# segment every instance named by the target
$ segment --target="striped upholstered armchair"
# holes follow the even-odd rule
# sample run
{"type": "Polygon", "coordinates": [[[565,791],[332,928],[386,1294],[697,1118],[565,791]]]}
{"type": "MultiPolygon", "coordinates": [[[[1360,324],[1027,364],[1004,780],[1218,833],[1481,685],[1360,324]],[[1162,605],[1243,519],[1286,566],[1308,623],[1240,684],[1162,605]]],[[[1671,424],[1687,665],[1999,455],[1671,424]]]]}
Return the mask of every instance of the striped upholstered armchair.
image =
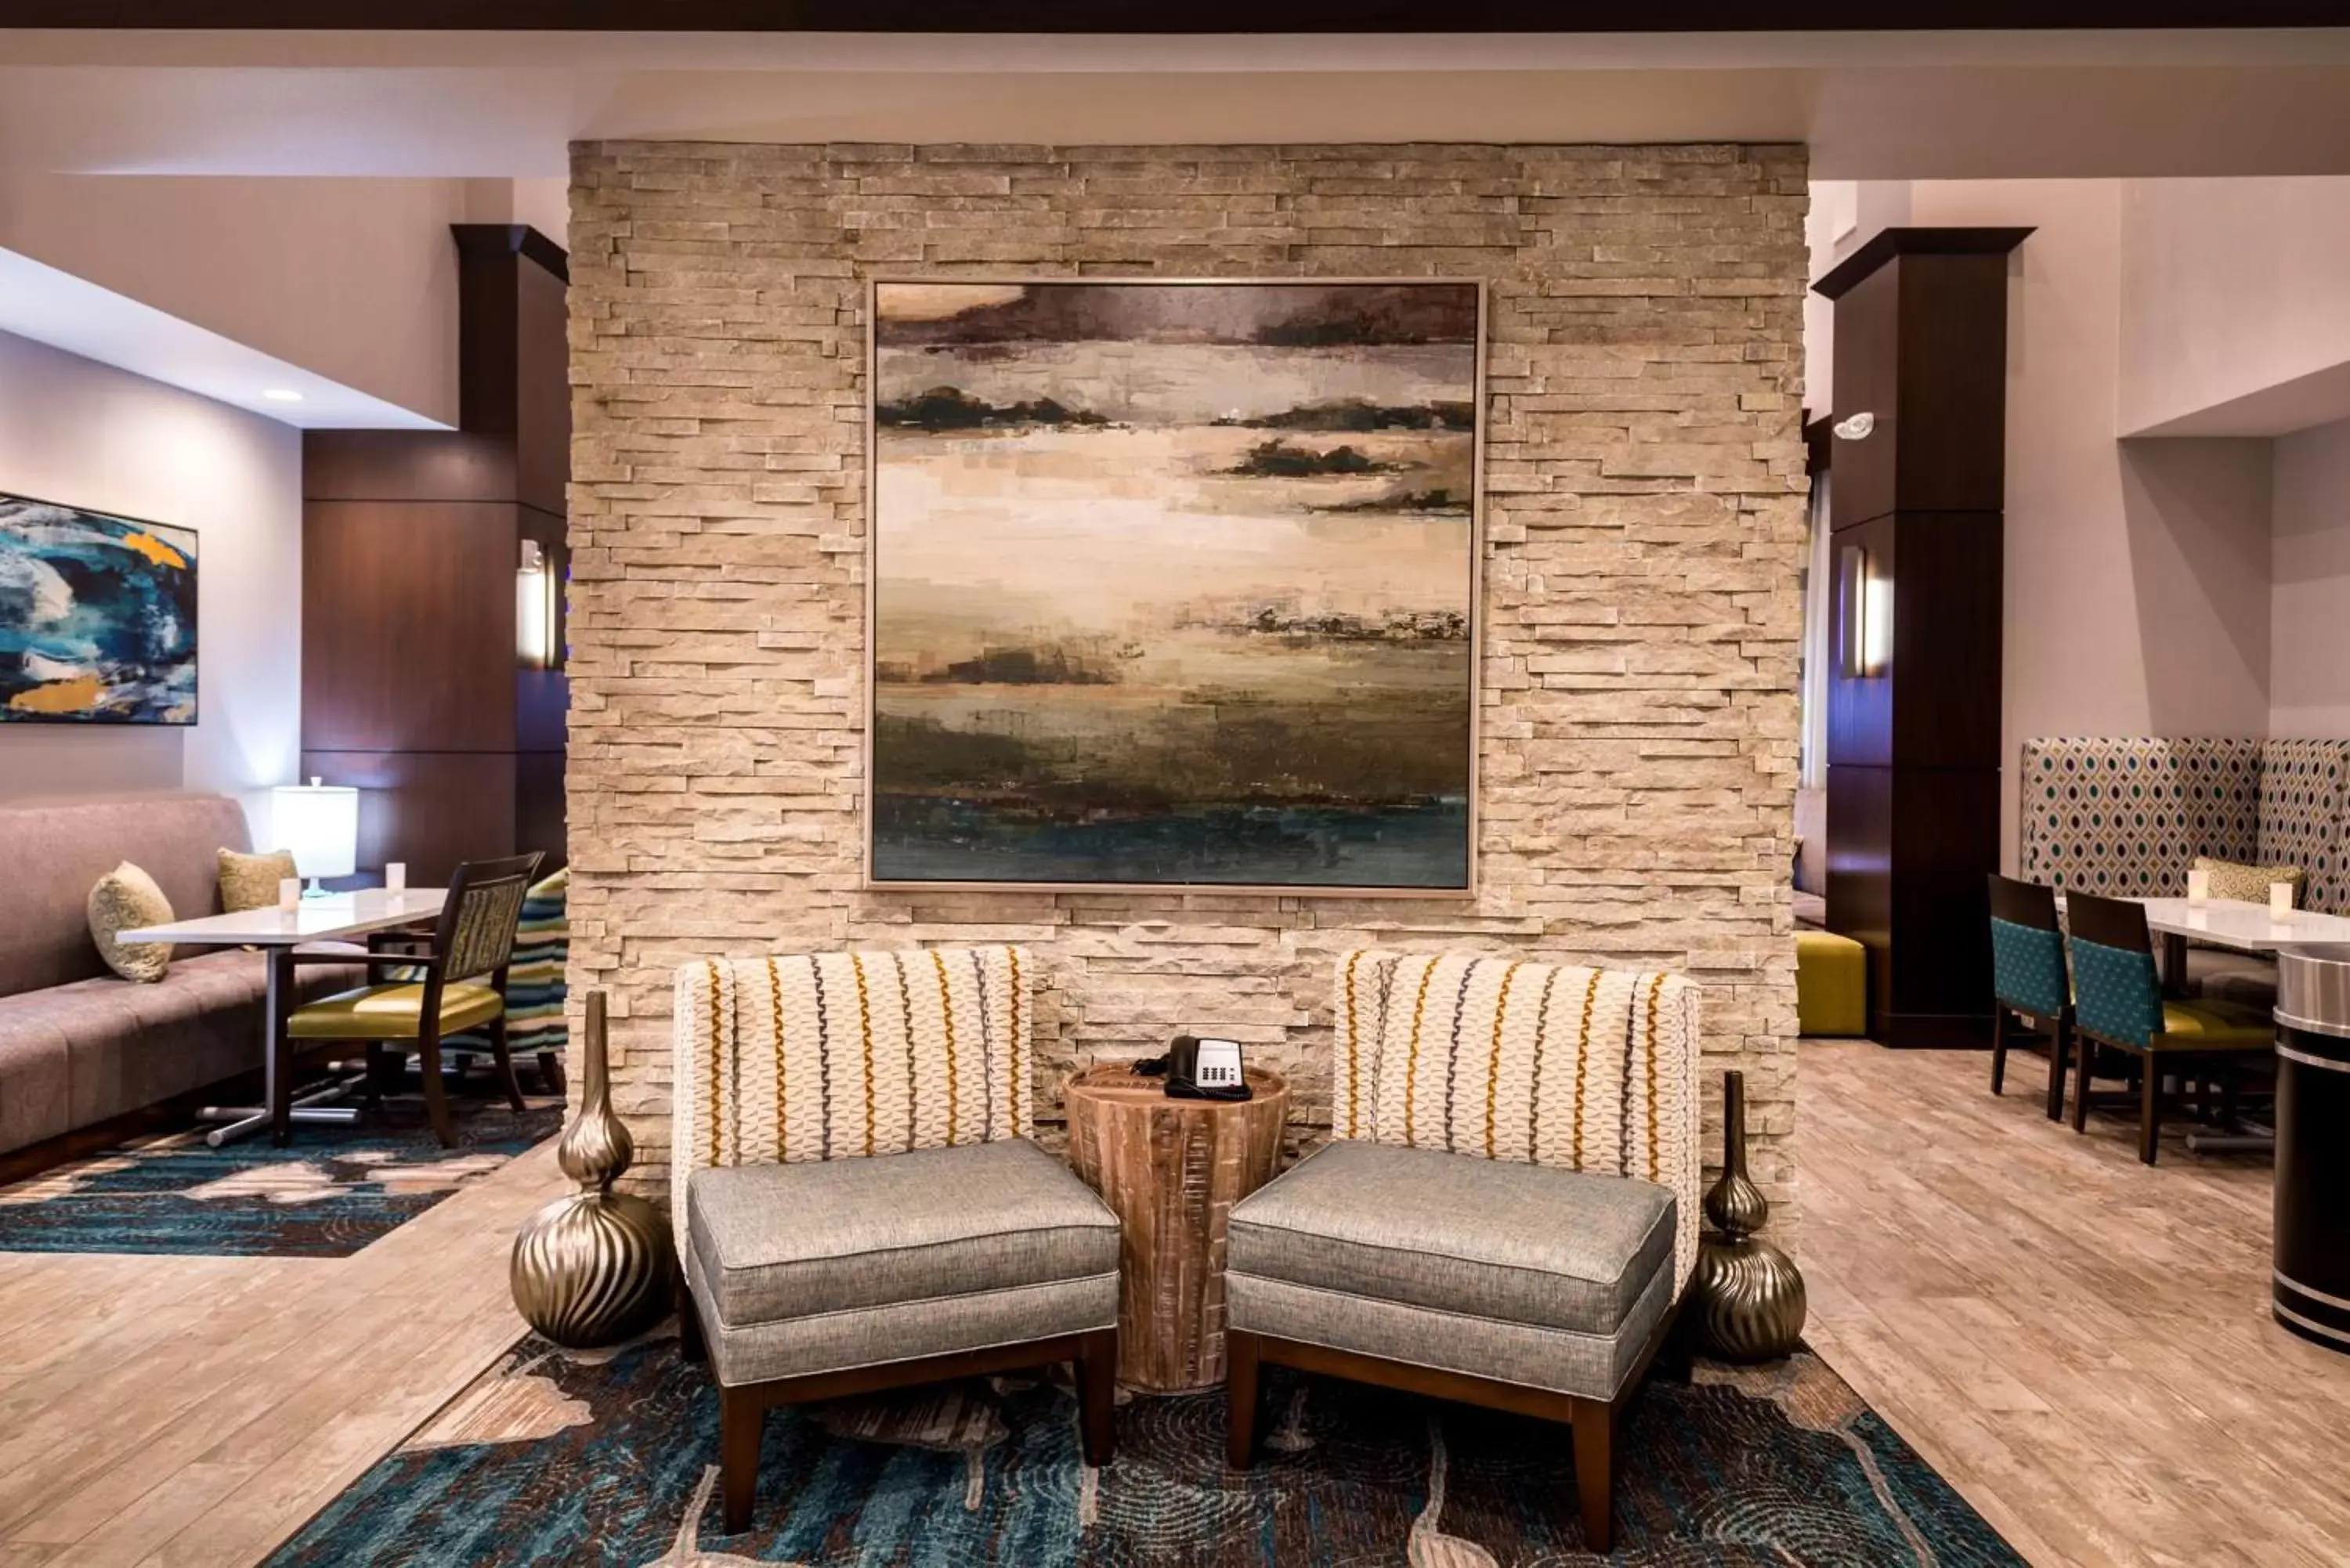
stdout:
{"type": "Polygon", "coordinates": [[[1086,1462],[1107,1464],[1112,1447],[1119,1227],[1115,1214],[1059,1160],[1030,1141],[1035,1115],[1028,956],[1014,947],[710,960],[683,965],[676,980],[671,1203],[688,1297],[680,1313],[688,1355],[707,1358],[720,1390],[723,1514],[729,1532],[746,1529],[753,1513],[763,1417],[769,1407],[1075,1360],[1086,1462]]]}
{"type": "Polygon", "coordinates": [[[1571,1422],[1586,1546],[1608,1551],[1614,1435],[1621,1410],[1667,1338],[1696,1262],[1700,1196],[1698,988],[1670,974],[1550,966],[1504,956],[1358,951],[1340,956],[1335,1011],[1334,1141],[1234,1207],[1228,1223],[1229,1458],[1239,1468],[1253,1460],[1259,1365],[1269,1362],[1571,1422]]]}

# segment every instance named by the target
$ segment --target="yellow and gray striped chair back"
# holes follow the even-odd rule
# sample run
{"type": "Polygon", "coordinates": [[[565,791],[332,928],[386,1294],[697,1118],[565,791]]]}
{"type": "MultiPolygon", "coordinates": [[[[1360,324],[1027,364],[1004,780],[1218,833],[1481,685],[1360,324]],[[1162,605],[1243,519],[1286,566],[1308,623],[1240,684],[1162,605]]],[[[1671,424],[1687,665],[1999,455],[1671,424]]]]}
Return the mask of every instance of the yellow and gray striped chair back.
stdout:
{"type": "Polygon", "coordinates": [[[1333,1107],[1334,1136],[1644,1179],[1669,1188],[1677,1197],[1676,1279],[1685,1285],[1696,1261],[1700,1197],[1698,986],[1669,973],[1558,966],[1495,954],[1422,954],[1366,950],[1340,954],[1336,979],[1333,1107]]]}
{"type": "Polygon", "coordinates": [[[671,1168],[674,1219],[683,1220],[683,1182],[696,1168],[885,1155],[1029,1136],[1035,1117],[1031,955],[1015,946],[777,955],[691,961],[678,969],[675,983],[671,1168]]]}

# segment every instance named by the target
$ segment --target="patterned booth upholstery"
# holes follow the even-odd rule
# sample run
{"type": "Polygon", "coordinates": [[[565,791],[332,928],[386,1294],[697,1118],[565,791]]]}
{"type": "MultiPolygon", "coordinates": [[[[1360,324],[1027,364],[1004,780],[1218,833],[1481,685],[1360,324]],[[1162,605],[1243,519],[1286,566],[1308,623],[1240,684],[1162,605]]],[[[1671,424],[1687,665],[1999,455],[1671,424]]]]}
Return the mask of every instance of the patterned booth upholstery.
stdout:
{"type": "Polygon", "coordinates": [[[2024,743],[2022,760],[2020,863],[2022,878],[2057,888],[2132,898],[2184,894],[2188,869],[2198,855],[2241,863],[2300,865],[2308,875],[2303,906],[2328,913],[2350,914],[2350,823],[2345,823],[2345,782],[2350,780],[2350,741],[2137,737],[2034,739],[2024,743]]]}
{"type": "Polygon", "coordinates": [[[691,1352],[707,1355],[720,1388],[726,1529],[745,1529],[752,1512],[762,1417],[771,1405],[831,1398],[894,1386],[1074,1360],[1079,1364],[1083,1448],[1088,1463],[1106,1463],[1110,1454],[1120,1232],[1117,1216],[1058,1159],[1035,1146],[1029,956],[1015,947],[703,960],[678,971],[675,996],[671,1210],[690,1300],[681,1316],[691,1352]]]}
{"type": "Polygon", "coordinates": [[[1586,1544],[1605,1552],[1616,1416],[1659,1345],[1696,1262],[1700,1200],[1698,988],[1674,975],[1551,966],[1504,956],[1357,951],[1341,958],[1336,1002],[1332,1143],[1235,1206],[1230,1217],[1227,1286],[1232,1462],[1251,1459],[1258,1363],[1268,1360],[1572,1421],[1586,1544]]]}

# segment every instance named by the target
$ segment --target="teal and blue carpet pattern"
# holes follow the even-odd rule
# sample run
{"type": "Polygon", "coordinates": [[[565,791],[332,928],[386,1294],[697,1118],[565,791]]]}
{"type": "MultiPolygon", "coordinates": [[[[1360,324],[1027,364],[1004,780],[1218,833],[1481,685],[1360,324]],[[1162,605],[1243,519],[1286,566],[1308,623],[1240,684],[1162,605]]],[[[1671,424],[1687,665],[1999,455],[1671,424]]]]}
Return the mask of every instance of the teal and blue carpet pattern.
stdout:
{"type": "Polygon", "coordinates": [[[1124,1402],[1115,1461],[1097,1472],[1080,1464],[1074,1398],[1055,1382],[994,1379],[770,1415],[753,1530],[725,1536],[715,1501],[716,1402],[706,1374],[663,1339],[591,1364],[529,1340],[405,1447],[376,1465],[273,1558],[269,1568],[324,1568],[330,1564],[722,1568],[768,1563],[815,1568],[1565,1568],[1571,1564],[1990,1568],[2023,1560],[1830,1370],[1807,1352],[1764,1370],[1700,1367],[1689,1383],[1652,1382],[1620,1437],[1617,1552],[1606,1560],[1582,1551],[1568,1428],[1269,1368],[1263,1455],[1251,1472],[1226,1470],[1221,1392],[1124,1402]]]}
{"type": "Polygon", "coordinates": [[[500,1101],[452,1098],[459,1144],[443,1149],[431,1131],[421,1096],[401,1094],[362,1114],[356,1125],[296,1124],[288,1147],[276,1148],[265,1132],[215,1149],[207,1146],[201,1128],[123,1145],[0,1189],[0,1251],[337,1258],[348,1256],[559,1131],[564,1112],[559,1099],[536,1100],[519,1116],[500,1101]]]}

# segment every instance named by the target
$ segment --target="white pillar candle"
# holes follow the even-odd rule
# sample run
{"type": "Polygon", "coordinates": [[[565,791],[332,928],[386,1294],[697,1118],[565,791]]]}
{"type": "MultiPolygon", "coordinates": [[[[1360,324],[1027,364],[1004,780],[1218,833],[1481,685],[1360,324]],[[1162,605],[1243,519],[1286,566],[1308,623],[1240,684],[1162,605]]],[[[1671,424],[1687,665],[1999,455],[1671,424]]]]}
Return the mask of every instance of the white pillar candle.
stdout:
{"type": "Polygon", "coordinates": [[[2282,919],[2290,915],[2293,907],[2292,884],[2284,881],[2274,881],[2269,885],[2269,898],[2270,910],[2272,918],[2282,919]]]}
{"type": "Polygon", "coordinates": [[[280,911],[289,913],[298,911],[302,895],[302,880],[298,877],[283,877],[278,880],[277,905],[280,911]]]}
{"type": "Polygon", "coordinates": [[[406,887],[406,865],[401,862],[389,862],[385,867],[385,886],[388,892],[396,895],[403,893],[406,887]]]}
{"type": "Polygon", "coordinates": [[[2210,898],[2210,874],[2208,869],[2189,869],[2188,876],[2188,897],[2190,901],[2199,903],[2206,901],[2210,898]]]}

